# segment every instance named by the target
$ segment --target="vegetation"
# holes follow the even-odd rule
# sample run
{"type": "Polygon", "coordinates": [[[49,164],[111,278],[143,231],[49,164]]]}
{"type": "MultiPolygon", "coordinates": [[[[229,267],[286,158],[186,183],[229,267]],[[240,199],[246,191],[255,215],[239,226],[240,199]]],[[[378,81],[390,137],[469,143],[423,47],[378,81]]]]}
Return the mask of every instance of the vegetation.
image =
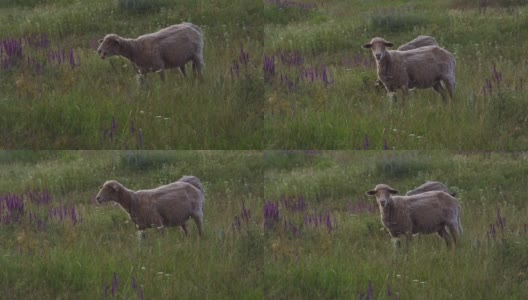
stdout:
{"type": "Polygon", "coordinates": [[[262,201],[262,162],[260,153],[248,151],[151,152],[57,151],[52,156],[45,152],[31,152],[21,155],[16,152],[0,152],[0,158],[9,157],[11,161],[0,159],[0,238],[2,245],[0,252],[0,291],[5,299],[166,299],[175,298],[190,299],[211,297],[217,299],[259,299],[263,298],[262,281],[263,252],[262,217],[259,213],[262,201]],[[183,175],[195,175],[200,177],[206,188],[204,236],[200,239],[192,220],[188,221],[189,236],[185,237],[181,228],[171,228],[160,234],[156,229],[146,230],[146,239],[138,240],[135,227],[122,210],[115,205],[96,205],[94,198],[100,185],[107,179],[116,179],[132,189],[150,188],[177,180],[183,175]]]}
{"type": "Polygon", "coordinates": [[[260,56],[263,41],[262,4],[257,1],[240,0],[228,2],[215,0],[199,1],[157,1],[123,0],[117,1],[95,0],[88,3],[79,0],[43,1],[16,0],[1,3],[0,25],[0,111],[0,148],[17,149],[256,149],[262,148],[263,110],[263,84],[261,79],[260,56]],[[127,59],[115,57],[102,61],[95,51],[98,46],[97,41],[110,32],[127,37],[134,37],[185,21],[194,23],[203,29],[205,38],[204,54],[206,66],[204,80],[200,81],[190,75],[185,79],[176,71],[169,71],[165,82],[161,82],[157,74],[149,74],[145,87],[136,83],[134,67],[127,59]]]}
{"type": "Polygon", "coordinates": [[[467,0],[417,1],[356,1],[352,4],[348,1],[271,1],[265,1],[264,71],[266,102],[265,125],[266,149],[362,149],[366,135],[370,140],[369,149],[429,149],[522,150],[527,148],[528,103],[526,77],[528,67],[522,50],[528,46],[520,28],[526,27],[527,1],[471,1],[467,0]],[[384,88],[375,86],[376,66],[371,53],[360,46],[379,35],[399,46],[419,35],[429,35],[435,37],[439,44],[454,54],[457,60],[456,73],[457,85],[454,101],[445,104],[433,90],[417,90],[405,101],[391,102],[384,88]]]}
{"type": "Polygon", "coordinates": [[[264,294],[269,299],[283,298],[294,299],[316,298],[330,299],[526,299],[528,282],[528,208],[526,204],[528,161],[527,153],[475,153],[432,151],[425,152],[415,151],[384,152],[364,151],[331,151],[320,154],[299,152],[267,151],[266,156],[264,220],[265,235],[264,294]],[[364,194],[378,183],[386,183],[404,193],[428,180],[436,180],[446,183],[451,191],[455,191],[462,205],[461,219],[464,231],[461,241],[455,249],[447,249],[442,239],[435,235],[416,235],[409,245],[396,248],[391,244],[390,236],[382,227],[376,200],[364,194]],[[276,168],[276,162],[284,160],[284,156],[296,156],[297,165],[293,168],[276,168]]]}

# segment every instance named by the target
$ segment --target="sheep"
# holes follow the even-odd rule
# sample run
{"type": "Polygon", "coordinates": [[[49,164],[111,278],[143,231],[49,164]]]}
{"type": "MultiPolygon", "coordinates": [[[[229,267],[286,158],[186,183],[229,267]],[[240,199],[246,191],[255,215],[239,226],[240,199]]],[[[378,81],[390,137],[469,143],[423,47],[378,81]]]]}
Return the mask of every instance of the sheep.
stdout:
{"type": "Polygon", "coordinates": [[[447,193],[454,197],[456,196],[456,192],[449,192],[449,190],[446,185],[440,182],[432,181],[427,181],[427,182],[416,188],[406,193],[406,196],[410,196],[430,191],[442,191],[447,193]]]}
{"type": "Polygon", "coordinates": [[[383,225],[389,232],[392,238],[396,239],[403,234],[407,237],[407,242],[410,242],[412,235],[417,233],[426,234],[436,233],[445,240],[447,246],[450,247],[450,234],[455,245],[458,238],[463,231],[460,219],[460,214],[461,208],[458,200],[449,194],[442,191],[431,191],[411,196],[392,196],[398,193],[398,191],[385,184],[378,184],[374,190],[370,190],[366,194],[370,196],[375,196],[380,210],[381,220],[383,225]],[[449,234],[446,229],[446,225],[449,229],[449,234]]]}
{"type": "Polygon", "coordinates": [[[99,40],[99,46],[97,52],[103,60],[114,55],[119,55],[126,58],[136,65],[137,71],[141,77],[149,72],[159,72],[161,80],[164,80],[163,70],[171,68],[179,68],[184,77],[186,76],[185,65],[188,61],[193,61],[193,70],[201,79],[205,64],[203,58],[203,33],[201,29],[194,24],[185,22],[180,24],[170,26],[153,33],[142,35],[135,39],[124,38],[114,34],[107,34],[103,39],[99,40]]]}
{"type": "Polygon", "coordinates": [[[181,176],[183,177],[179,179],[178,182],[186,182],[192,185],[201,191],[202,199],[201,201],[202,205],[202,211],[203,211],[205,204],[205,191],[203,186],[199,178],[195,176],[181,176]]]}
{"type": "Polygon", "coordinates": [[[382,82],[389,94],[393,95],[397,89],[402,89],[403,93],[403,100],[407,95],[409,89],[419,88],[423,89],[432,87],[434,91],[440,94],[443,100],[446,101],[446,91],[440,82],[443,82],[452,101],[455,87],[455,58],[451,53],[444,49],[437,46],[427,46],[405,51],[393,50],[387,50],[386,47],[392,47],[394,44],[383,39],[383,38],[375,37],[367,44],[363,45],[364,48],[371,49],[376,60],[378,80],[382,82]]]}
{"type": "Polygon", "coordinates": [[[144,230],[148,228],[156,228],[161,229],[165,227],[176,226],[181,226],[186,235],[188,235],[186,222],[190,217],[195,221],[200,237],[202,234],[203,228],[203,209],[204,193],[197,187],[192,182],[201,184],[198,178],[189,176],[184,176],[182,181],[175,182],[155,188],[156,189],[134,191],[127,188],[120,183],[114,180],[107,181],[101,186],[96,198],[98,204],[111,201],[118,203],[125,211],[136,225],[138,231],[138,235],[142,236],[144,230]]]}
{"type": "MultiPolygon", "coordinates": [[[[402,51],[410,50],[426,46],[439,46],[439,45],[433,37],[422,35],[420,35],[414,39],[409,42],[400,46],[397,50],[402,51]]],[[[377,78],[375,85],[378,86],[382,84],[380,80],[378,79],[377,78]]]]}
{"type": "Polygon", "coordinates": [[[398,47],[397,50],[401,51],[405,51],[414,49],[426,46],[439,46],[439,45],[433,37],[422,35],[420,35],[414,39],[409,42],[398,47]]]}

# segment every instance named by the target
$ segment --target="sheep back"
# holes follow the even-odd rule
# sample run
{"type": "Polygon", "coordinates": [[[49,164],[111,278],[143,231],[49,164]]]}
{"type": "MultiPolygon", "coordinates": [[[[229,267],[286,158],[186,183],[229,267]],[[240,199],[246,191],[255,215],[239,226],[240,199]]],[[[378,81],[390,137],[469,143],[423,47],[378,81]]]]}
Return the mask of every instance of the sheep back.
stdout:
{"type": "MultiPolygon", "coordinates": [[[[393,56],[398,58],[396,65],[393,59],[393,65],[400,68],[400,72],[394,72],[392,76],[405,76],[407,80],[407,87],[411,89],[414,88],[428,88],[432,86],[434,82],[438,82],[445,77],[454,77],[455,59],[451,53],[437,46],[428,46],[406,51],[391,50],[391,59],[393,56]],[[401,64],[405,67],[401,68],[401,64]]],[[[399,78],[393,81],[399,81],[399,78]]]]}
{"type": "Polygon", "coordinates": [[[138,224],[138,227],[150,227],[151,224],[158,224],[159,220],[163,226],[178,226],[182,225],[194,214],[202,214],[201,191],[189,183],[183,182],[175,182],[150,190],[141,190],[136,192],[137,197],[142,206],[141,210],[145,219],[144,222],[152,221],[154,219],[159,218],[158,222],[154,222],[149,224],[138,224]]]}
{"type": "MultiPolygon", "coordinates": [[[[410,196],[422,193],[429,191],[443,191],[447,193],[449,193],[447,186],[440,182],[434,181],[427,181],[427,182],[414,189],[407,192],[405,196],[410,196]]],[[[453,194],[450,195],[454,196],[453,194]]]]}
{"type": "Polygon", "coordinates": [[[439,46],[439,45],[433,37],[422,35],[421,35],[407,43],[400,46],[397,50],[401,51],[405,51],[414,49],[426,46],[439,46]]]}
{"type": "Polygon", "coordinates": [[[458,224],[459,221],[460,205],[457,199],[445,192],[441,191],[431,191],[412,196],[402,196],[407,198],[408,211],[413,224],[412,233],[432,233],[437,232],[448,224],[458,224]]]}

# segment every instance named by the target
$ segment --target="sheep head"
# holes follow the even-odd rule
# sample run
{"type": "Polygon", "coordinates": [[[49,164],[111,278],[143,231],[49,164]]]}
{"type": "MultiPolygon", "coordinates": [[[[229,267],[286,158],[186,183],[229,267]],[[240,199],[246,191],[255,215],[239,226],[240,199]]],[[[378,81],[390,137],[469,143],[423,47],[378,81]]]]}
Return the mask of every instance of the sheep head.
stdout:
{"type": "Polygon", "coordinates": [[[119,194],[123,189],[125,187],[118,182],[114,180],[112,180],[105,182],[100,188],[100,190],[96,197],[96,200],[98,204],[111,201],[117,202],[119,195],[119,194]]]}
{"type": "Polygon", "coordinates": [[[118,36],[114,34],[109,34],[104,37],[104,39],[99,40],[99,44],[100,44],[96,52],[100,55],[101,59],[104,59],[111,56],[117,55],[120,53],[121,45],[121,38],[118,36]]]}
{"type": "Polygon", "coordinates": [[[363,48],[370,49],[372,50],[373,55],[377,61],[381,61],[387,54],[386,48],[394,46],[394,44],[385,40],[385,39],[379,37],[375,37],[367,44],[363,45],[363,48]]]}
{"type": "Polygon", "coordinates": [[[378,184],[375,188],[374,190],[371,190],[365,193],[370,196],[375,196],[377,201],[380,206],[380,207],[385,208],[392,200],[391,195],[394,194],[398,194],[398,191],[385,184],[378,184]]]}

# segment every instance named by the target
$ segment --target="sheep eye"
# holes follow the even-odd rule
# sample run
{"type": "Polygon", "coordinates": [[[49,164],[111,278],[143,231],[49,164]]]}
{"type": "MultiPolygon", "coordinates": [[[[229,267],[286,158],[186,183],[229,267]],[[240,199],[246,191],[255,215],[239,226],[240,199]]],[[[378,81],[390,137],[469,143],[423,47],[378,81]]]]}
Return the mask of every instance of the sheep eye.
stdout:
{"type": "Polygon", "coordinates": [[[99,186],[99,189],[102,189],[102,186],[99,186]]]}

